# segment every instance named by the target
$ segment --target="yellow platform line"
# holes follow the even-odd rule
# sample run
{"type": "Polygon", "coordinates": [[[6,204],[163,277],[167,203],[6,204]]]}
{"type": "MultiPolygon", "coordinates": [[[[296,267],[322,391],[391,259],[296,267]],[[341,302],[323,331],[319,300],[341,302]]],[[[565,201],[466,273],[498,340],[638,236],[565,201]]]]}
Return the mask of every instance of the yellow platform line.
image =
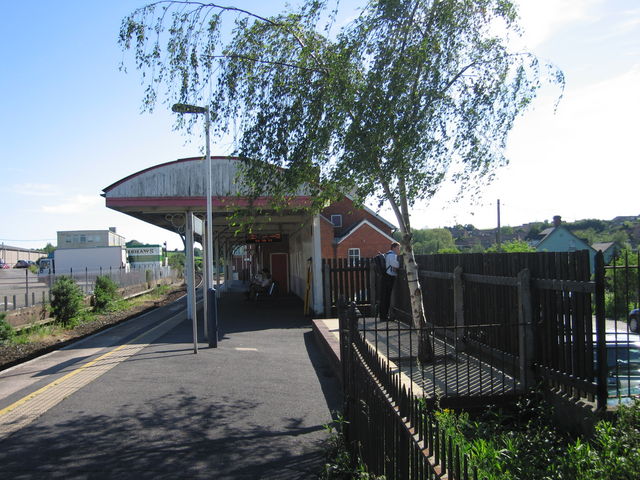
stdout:
{"type": "Polygon", "coordinates": [[[86,363],[74,370],[18,400],[12,404],[0,410],[0,440],[27,425],[51,408],[92,381],[96,379],[123,361],[129,358],[148,345],[152,341],[166,331],[173,327],[170,323],[178,319],[180,313],[171,317],[160,324],[136,337],[127,343],[119,346],[108,352],[86,363]],[[141,338],[150,336],[154,333],[158,334],[152,338],[148,338],[145,343],[136,344],[141,338]],[[159,331],[162,327],[167,328],[159,331]]]}

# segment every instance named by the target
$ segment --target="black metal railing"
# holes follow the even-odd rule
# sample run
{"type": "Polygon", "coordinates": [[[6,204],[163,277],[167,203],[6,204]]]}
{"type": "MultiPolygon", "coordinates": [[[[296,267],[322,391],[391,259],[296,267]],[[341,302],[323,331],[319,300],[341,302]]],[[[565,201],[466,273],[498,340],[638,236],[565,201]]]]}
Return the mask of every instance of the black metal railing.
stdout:
{"type": "Polygon", "coordinates": [[[481,273],[422,271],[421,275],[440,281],[440,290],[425,289],[426,303],[438,303],[451,313],[437,318],[426,308],[429,322],[420,328],[413,327],[403,300],[396,297],[392,322],[380,322],[375,315],[369,315],[353,302],[338,309],[345,398],[346,434],[353,452],[362,458],[372,473],[390,478],[476,478],[474,466],[470,465],[460,438],[452,438],[441,428],[434,413],[437,408],[477,408],[487,404],[513,404],[516,397],[537,384],[571,398],[592,400],[600,411],[640,393],[640,344],[624,318],[618,319],[605,314],[605,290],[611,295],[624,295],[625,310],[638,307],[637,264],[626,258],[614,267],[605,270],[602,253],[596,254],[593,277],[586,273],[589,258],[581,252],[577,255],[543,255],[538,259],[523,257],[540,277],[532,278],[531,271],[512,259],[507,259],[513,272],[493,272],[501,275],[481,273]],[[430,362],[418,362],[420,350],[427,344],[434,356],[430,362]],[[553,268],[549,267],[551,258],[566,264],[553,268]],[[487,295],[489,299],[477,300],[477,295],[487,295]],[[612,341],[610,329],[618,332],[612,341]]]}
{"type": "Polygon", "coordinates": [[[371,474],[384,476],[388,479],[427,479],[446,478],[454,480],[477,480],[477,469],[470,464],[468,456],[462,453],[464,449],[463,440],[455,438],[442,428],[434,413],[433,402],[428,401],[425,392],[411,382],[397,365],[377,353],[375,348],[367,339],[367,330],[361,328],[362,318],[358,318],[356,307],[352,302],[350,309],[341,308],[339,313],[344,392],[345,438],[353,456],[362,460],[371,474]]]}

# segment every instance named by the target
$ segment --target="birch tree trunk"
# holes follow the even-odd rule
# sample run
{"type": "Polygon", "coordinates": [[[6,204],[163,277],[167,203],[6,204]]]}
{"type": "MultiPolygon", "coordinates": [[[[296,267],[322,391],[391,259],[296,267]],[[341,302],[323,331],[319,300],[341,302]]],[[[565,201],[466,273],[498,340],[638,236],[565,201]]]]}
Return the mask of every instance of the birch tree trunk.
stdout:
{"type": "Polygon", "coordinates": [[[399,176],[398,183],[398,197],[392,195],[389,185],[383,178],[382,183],[393,210],[400,225],[400,229],[402,233],[401,244],[404,255],[411,311],[411,317],[412,327],[419,332],[418,347],[418,359],[420,363],[427,363],[433,360],[433,349],[426,326],[426,318],[424,312],[422,292],[419,279],[418,268],[415,258],[412,243],[412,235],[406,187],[404,179],[399,176]],[[396,197],[400,202],[393,201],[396,197]]]}
{"type": "Polygon", "coordinates": [[[406,271],[411,311],[412,327],[419,332],[418,351],[418,358],[421,363],[431,362],[433,359],[433,350],[426,324],[426,319],[424,311],[422,290],[419,282],[418,269],[410,239],[411,235],[404,235],[401,243],[404,254],[404,266],[406,271]]]}

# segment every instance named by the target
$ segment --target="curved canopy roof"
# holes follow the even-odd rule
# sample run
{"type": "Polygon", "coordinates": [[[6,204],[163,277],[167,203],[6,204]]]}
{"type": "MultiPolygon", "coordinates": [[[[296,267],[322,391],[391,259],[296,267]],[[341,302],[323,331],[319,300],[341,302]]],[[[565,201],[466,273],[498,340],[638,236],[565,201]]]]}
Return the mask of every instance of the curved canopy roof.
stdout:
{"type": "MultiPolygon", "coordinates": [[[[206,214],[207,162],[200,157],[182,159],[150,167],[128,176],[103,189],[107,207],[176,233],[184,233],[184,212],[190,211],[204,219],[206,214]]],[[[212,210],[214,235],[228,239],[242,240],[250,227],[252,233],[291,233],[300,229],[311,217],[302,208],[310,204],[310,197],[298,192],[290,196],[288,208],[273,210],[269,197],[259,197],[250,202],[242,193],[239,180],[241,159],[233,157],[212,157],[212,210]]]]}

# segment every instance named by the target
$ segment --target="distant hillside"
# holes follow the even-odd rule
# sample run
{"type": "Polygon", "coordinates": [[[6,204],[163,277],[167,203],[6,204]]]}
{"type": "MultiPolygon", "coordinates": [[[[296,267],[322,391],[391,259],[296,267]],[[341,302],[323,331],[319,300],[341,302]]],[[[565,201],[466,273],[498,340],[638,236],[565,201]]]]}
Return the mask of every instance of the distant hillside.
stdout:
{"type": "MultiPolygon", "coordinates": [[[[615,241],[624,247],[638,248],[640,244],[640,216],[620,216],[610,220],[588,219],[562,223],[577,236],[591,245],[595,243],[615,241]]],[[[480,251],[490,247],[497,242],[497,229],[477,229],[472,225],[457,225],[453,227],[446,227],[450,232],[457,247],[462,251],[480,251]]],[[[501,241],[506,242],[514,240],[530,240],[543,230],[552,226],[552,221],[534,222],[518,226],[502,226],[501,231],[501,241]]]]}

